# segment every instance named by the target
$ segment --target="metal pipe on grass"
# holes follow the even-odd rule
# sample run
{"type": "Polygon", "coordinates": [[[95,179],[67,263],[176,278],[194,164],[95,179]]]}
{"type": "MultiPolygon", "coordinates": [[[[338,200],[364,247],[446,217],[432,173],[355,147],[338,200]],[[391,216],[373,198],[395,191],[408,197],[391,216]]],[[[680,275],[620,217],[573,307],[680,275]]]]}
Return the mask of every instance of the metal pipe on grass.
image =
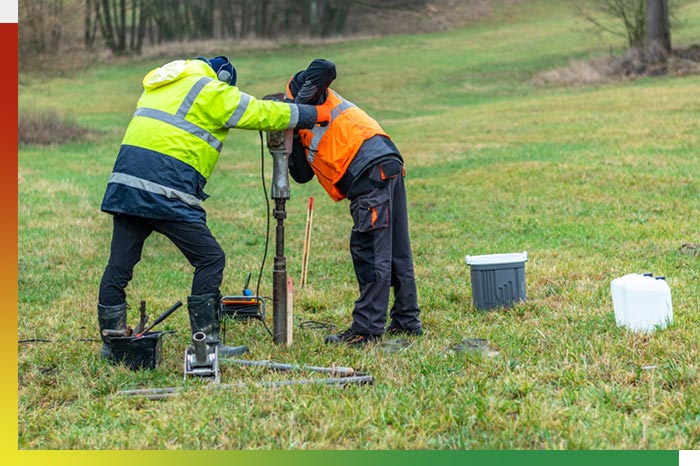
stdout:
{"type": "MultiPolygon", "coordinates": [[[[353,384],[366,385],[364,384],[372,385],[374,380],[372,375],[361,375],[357,375],[348,377],[333,377],[321,379],[299,379],[280,381],[211,385],[205,388],[210,389],[238,389],[251,386],[262,387],[277,387],[299,385],[310,385],[314,384],[335,385],[346,385],[353,384]]],[[[192,390],[182,387],[167,387],[165,388],[137,389],[131,390],[122,390],[116,393],[116,395],[135,397],[142,397],[156,400],[170,397],[185,393],[192,390]]]]}

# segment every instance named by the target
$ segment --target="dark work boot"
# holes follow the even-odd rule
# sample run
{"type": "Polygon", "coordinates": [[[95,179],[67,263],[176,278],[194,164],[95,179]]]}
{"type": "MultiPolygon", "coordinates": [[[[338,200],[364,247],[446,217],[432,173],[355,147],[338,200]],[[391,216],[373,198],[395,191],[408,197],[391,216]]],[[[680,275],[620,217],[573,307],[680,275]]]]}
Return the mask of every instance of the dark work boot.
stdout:
{"type": "Polygon", "coordinates": [[[192,295],[188,296],[188,306],[190,322],[193,335],[198,332],[203,332],[206,336],[206,344],[212,346],[216,346],[220,357],[225,358],[242,354],[248,352],[248,346],[243,346],[231,347],[222,344],[219,337],[220,325],[220,314],[219,316],[220,296],[217,292],[203,295],[192,295]]]}
{"type": "Polygon", "coordinates": [[[387,329],[386,333],[390,335],[402,335],[400,334],[415,336],[422,336],[424,332],[422,327],[420,323],[413,327],[404,327],[400,325],[393,320],[387,329]]]}
{"type": "Polygon", "coordinates": [[[107,329],[112,330],[126,330],[127,303],[113,306],[105,306],[98,303],[98,319],[100,334],[102,341],[101,357],[111,360],[112,358],[111,336],[106,336],[102,335],[102,331],[107,329]]]}
{"type": "Polygon", "coordinates": [[[342,333],[329,335],[323,340],[327,343],[344,344],[350,346],[361,346],[381,339],[381,335],[372,335],[363,333],[355,332],[352,327],[350,327],[342,333]]]}

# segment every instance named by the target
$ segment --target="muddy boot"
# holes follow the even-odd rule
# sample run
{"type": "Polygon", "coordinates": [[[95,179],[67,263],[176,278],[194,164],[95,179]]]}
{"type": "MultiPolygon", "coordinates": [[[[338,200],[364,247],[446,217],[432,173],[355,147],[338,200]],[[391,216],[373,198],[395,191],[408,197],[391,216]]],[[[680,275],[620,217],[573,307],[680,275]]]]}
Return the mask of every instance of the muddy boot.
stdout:
{"type": "Polygon", "coordinates": [[[105,306],[98,303],[98,319],[100,334],[102,341],[101,357],[112,360],[112,356],[111,337],[102,335],[102,331],[106,329],[113,330],[126,330],[127,303],[113,306],[105,306]]]}
{"type": "Polygon", "coordinates": [[[212,346],[216,346],[220,357],[225,358],[249,352],[247,346],[230,347],[222,344],[219,337],[220,325],[219,307],[220,295],[216,293],[188,296],[188,305],[189,315],[192,333],[201,332],[206,333],[206,344],[212,346]]]}

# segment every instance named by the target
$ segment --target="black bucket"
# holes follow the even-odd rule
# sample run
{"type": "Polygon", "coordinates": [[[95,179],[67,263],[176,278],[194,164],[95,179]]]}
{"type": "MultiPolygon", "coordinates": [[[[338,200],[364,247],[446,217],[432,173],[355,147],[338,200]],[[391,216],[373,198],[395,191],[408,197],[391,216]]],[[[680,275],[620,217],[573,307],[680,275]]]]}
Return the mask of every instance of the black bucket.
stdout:
{"type": "Polygon", "coordinates": [[[160,362],[162,341],[162,337],[165,332],[150,332],[140,337],[111,337],[111,343],[114,363],[123,363],[132,370],[147,369],[155,369],[160,362]]]}

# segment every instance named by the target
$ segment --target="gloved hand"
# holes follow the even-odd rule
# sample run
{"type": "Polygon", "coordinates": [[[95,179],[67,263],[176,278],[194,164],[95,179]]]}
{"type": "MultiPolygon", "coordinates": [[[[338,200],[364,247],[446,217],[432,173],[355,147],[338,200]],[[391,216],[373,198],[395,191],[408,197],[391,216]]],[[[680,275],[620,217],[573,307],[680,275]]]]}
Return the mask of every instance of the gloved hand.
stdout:
{"type": "Polygon", "coordinates": [[[331,114],[330,116],[330,107],[323,105],[315,106],[317,114],[316,120],[317,124],[324,127],[330,123],[331,114]]]}
{"type": "Polygon", "coordinates": [[[318,86],[307,79],[297,93],[295,100],[296,103],[313,104],[317,104],[319,103],[317,94],[319,94],[318,90],[318,86]]]}
{"type": "Polygon", "coordinates": [[[305,71],[296,74],[293,79],[298,87],[299,80],[303,79],[303,83],[296,93],[295,102],[316,105],[323,103],[326,91],[332,82],[336,77],[336,71],[335,64],[329,60],[321,59],[314,59],[305,71]]]}

